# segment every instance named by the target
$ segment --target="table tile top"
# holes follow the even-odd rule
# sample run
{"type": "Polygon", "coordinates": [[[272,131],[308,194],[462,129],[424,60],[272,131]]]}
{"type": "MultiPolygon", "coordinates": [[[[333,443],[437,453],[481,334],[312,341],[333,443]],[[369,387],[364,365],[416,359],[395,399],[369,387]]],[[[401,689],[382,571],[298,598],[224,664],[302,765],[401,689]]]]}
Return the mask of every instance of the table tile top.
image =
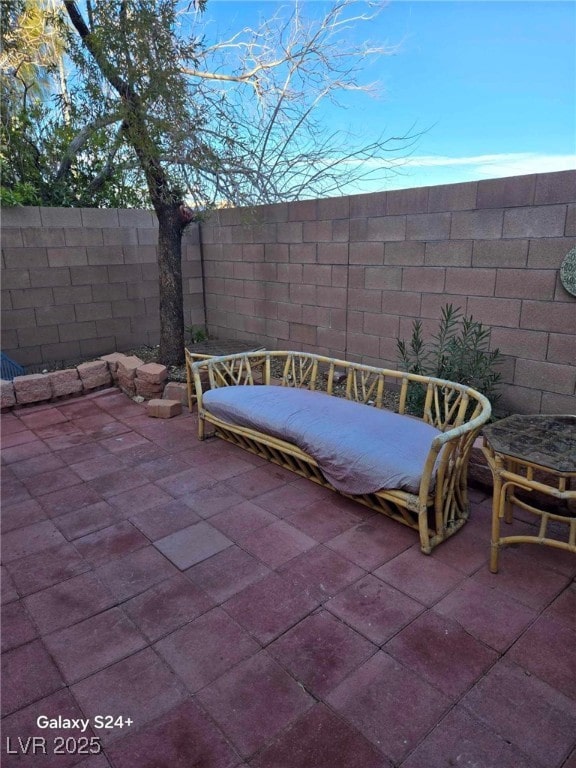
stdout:
{"type": "Polygon", "coordinates": [[[497,452],[560,472],[576,472],[576,415],[513,415],[484,428],[483,432],[492,448],[497,452]]]}

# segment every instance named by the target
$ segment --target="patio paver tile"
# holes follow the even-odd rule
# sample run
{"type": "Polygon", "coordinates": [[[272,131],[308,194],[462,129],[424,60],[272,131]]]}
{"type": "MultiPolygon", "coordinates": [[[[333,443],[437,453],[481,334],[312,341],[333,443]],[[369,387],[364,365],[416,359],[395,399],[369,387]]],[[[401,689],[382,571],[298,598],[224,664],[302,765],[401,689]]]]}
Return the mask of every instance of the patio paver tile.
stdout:
{"type": "Polygon", "coordinates": [[[32,499],[31,495],[23,483],[15,477],[11,471],[7,467],[2,467],[1,474],[0,495],[1,505],[13,505],[32,499]]]}
{"type": "Polygon", "coordinates": [[[147,643],[132,622],[117,606],[74,625],[50,634],[43,639],[47,647],[61,670],[64,677],[68,683],[76,682],[143,648],[147,643]]]}
{"type": "MultiPolygon", "coordinates": [[[[142,461],[141,455],[136,463],[140,472],[147,478],[149,482],[154,482],[168,476],[176,474],[189,468],[189,463],[180,457],[168,454],[162,449],[156,448],[158,455],[154,458],[147,457],[142,461]]],[[[130,456],[126,457],[132,463],[134,453],[130,452],[130,456]]]]}
{"type": "Polygon", "coordinates": [[[82,480],[78,474],[70,467],[66,467],[52,471],[40,473],[28,478],[23,478],[23,482],[29,492],[33,496],[40,496],[64,488],[80,484],[82,480]]]}
{"type": "Polygon", "coordinates": [[[14,463],[10,465],[12,473],[19,479],[27,478],[42,473],[50,472],[53,470],[60,469],[66,466],[65,462],[56,455],[52,453],[44,453],[34,457],[14,463]]]}
{"type": "Polygon", "coordinates": [[[465,525],[457,534],[432,551],[430,557],[443,563],[469,576],[479,570],[488,560],[490,553],[490,530],[487,529],[484,536],[479,536],[476,530],[469,530],[465,525]]]}
{"type": "Polygon", "coordinates": [[[316,697],[323,698],[353,670],[364,662],[377,651],[378,647],[327,612],[324,611],[307,616],[298,624],[268,646],[268,652],[316,697]]]}
{"type": "Polygon", "coordinates": [[[544,613],[545,616],[550,616],[563,623],[569,628],[576,632],[576,582],[574,582],[548,607],[544,613]]]}
{"type": "Polygon", "coordinates": [[[145,445],[149,445],[150,441],[145,437],[136,432],[130,431],[105,438],[99,441],[99,445],[103,447],[115,455],[121,454],[125,451],[129,451],[139,446],[145,445]]]}
{"type": "Polygon", "coordinates": [[[23,443],[2,449],[2,464],[10,465],[14,463],[22,462],[41,455],[49,455],[49,449],[43,441],[34,436],[34,440],[29,440],[23,443]]]}
{"type": "Polygon", "coordinates": [[[64,537],[50,520],[45,520],[4,533],[1,540],[2,562],[7,563],[31,555],[35,554],[64,542],[64,537]]]}
{"type": "Polygon", "coordinates": [[[229,488],[226,483],[222,482],[200,490],[193,492],[186,497],[186,501],[191,507],[201,518],[206,519],[233,506],[243,502],[244,498],[238,493],[229,488]]]}
{"type": "Polygon", "coordinates": [[[174,499],[170,496],[170,500],[154,506],[150,509],[146,509],[130,516],[130,522],[152,541],[165,537],[170,534],[188,527],[200,521],[200,517],[191,507],[187,499],[174,499]]]}
{"type": "Polygon", "coordinates": [[[374,571],[374,575],[411,597],[428,606],[432,606],[444,595],[452,590],[464,579],[464,575],[459,571],[449,566],[422,556],[419,546],[416,544],[374,571]]]}
{"type": "Polygon", "coordinates": [[[0,613],[0,625],[2,629],[1,640],[1,653],[24,644],[30,642],[38,636],[38,631],[32,622],[23,602],[21,600],[17,600],[2,606],[0,613]]]}
{"type": "Polygon", "coordinates": [[[109,591],[91,571],[85,573],[24,598],[24,602],[40,631],[44,635],[71,625],[103,611],[113,606],[116,601],[109,591]]]}
{"type": "Polygon", "coordinates": [[[344,556],[361,567],[368,570],[372,570],[410,547],[414,544],[414,532],[382,516],[377,516],[359,524],[326,542],[325,545],[344,556]]]}
{"type": "Polygon", "coordinates": [[[209,475],[209,470],[204,467],[192,467],[180,472],[178,472],[158,480],[156,484],[161,488],[174,497],[187,496],[216,483],[215,479],[209,475]]]}
{"type": "Polygon", "coordinates": [[[51,658],[43,642],[38,639],[3,653],[1,658],[2,678],[2,715],[9,714],[16,711],[38,699],[43,698],[64,686],[64,682],[60,673],[51,658]]]}
{"type": "Polygon", "coordinates": [[[419,743],[450,707],[450,699],[381,650],[350,675],[327,696],[327,702],[391,760],[400,763],[419,743]]]}
{"type": "Polygon", "coordinates": [[[359,520],[357,515],[352,514],[347,510],[342,509],[335,504],[325,500],[314,502],[292,513],[285,516],[285,520],[320,543],[336,537],[358,524],[359,520]]]}
{"type": "Polygon", "coordinates": [[[519,666],[503,659],[484,678],[480,679],[471,691],[463,698],[461,705],[506,740],[542,765],[552,768],[561,765],[574,745],[576,732],[576,702],[533,675],[529,675],[519,666]]]}
{"type": "Polygon", "coordinates": [[[569,697],[576,700],[576,632],[550,615],[543,615],[528,629],[510,650],[508,658],[569,697]]]}
{"type": "Polygon", "coordinates": [[[328,610],[377,645],[384,643],[424,611],[424,606],[372,575],[366,575],[324,605],[328,610]]]}
{"type": "Polygon", "coordinates": [[[189,768],[193,766],[202,766],[202,768],[234,768],[242,762],[235,750],[230,746],[220,731],[206,714],[195,702],[187,700],[143,728],[113,743],[107,750],[115,768],[158,768],[163,765],[173,768],[189,768]]]}
{"type": "Polygon", "coordinates": [[[270,642],[299,621],[318,605],[318,600],[306,594],[297,586],[286,579],[273,572],[267,576],[238,593],[223,604],[226,611],[255,637],[263,645],[270,642]]]}
{"type": "Polygon", "coordinates": [[[198,694],[198,699],[244,757],[249,757],[314,704],[314,700],[264,651],[242,662],[198,694]]]}
{"type": "Polygon", "coordinates": [[[100,493],[105,499],[149,483],[148,478],[136,468],[118,470],[118,466],[119,462],[116,462],[116,471],[88,481],[87,485],[91,488],[100,493]]]}
{"type": "Polygon", "coordinates": [[[192,693],[196,693],[228,671],[232,667],[259,651],[260,647],[246,631],[220,608],[216,607],[157,642],[154,648],[176,673],[192,693]]]}
{"type": "Polygon", "coordinates": [[[154,642],[211,609],[214,605],[214,601],[204,592],[193,584],[184,574],[178,574],[152,587],[123,604],[123,609],[150,641],[154,642]]]}
{"type": "Polygon", "coordinates": [[[7,567],[16,588],[21,595],[27,595],[73,577],[90,569],[90,565],[85,561],[72,544],[66,543],[20,559],[10,563],[7,567]]]}
{"type": "Polygon", "coordinates": [[[487,563],[473,575],[472,581],[505,593],[522,603],[534,609],[541,610],[553,600],[569,583],[570,577],[547,568],[538,563],[538,567],[534,567],[534,560],[516,556],[518,551],[509,549],[503,551],[501,557],[501,566],[498,574],[492,574],[489,570],[487,563]]]}
{"type": "Polygon", "coordinates": [[[208,558],[232,545],[232,541],[204,520],[193,525],[171,534],[154,542],[154,546],[182,571],[208,558]]]}
{"type": "Polygon", "coordinates": [[[110,526],[122,520],[123,515],[104,501],[99,502],[60,516],[54,519],[54,523],[63,534],[68,541],[73,541],[110,526]]]}
{"type": "Polygon", "coordinates": [[[132,730],[140,729],[184,700],[188,694],[181,682],[151,648],[145,648],[128,657],[117,662],[72,686],[71,689],[85,716],[92,719],[99,715],[112,715],[115,719],[121,716],[124,722],[129,718],[134,722],[130,725],[118,726],[110,728],[95,728],[95,732],[102,740],[103,745],[126,736],[132,730]]]}
{"type": "Polygon", "coordinates": [[[207,593],[218,603],[222,603],[264,577],[270,573],[270,569],[261,562],[236,546],[232,546],[186,570],[185,574],[194,584],[207,593]]]}
{"type": "MultiPolygon", "coordinates": [[[[63,688],[33,703],[2,720],[4,744],[9,738],[13,748],[18,754],[5,760],[6,768],[14,766],[21,768],[35,768],[40,765],[68,768],[73,765],[78,765],[79,756],[72,751],[54,754],[54,739],[58,737],[65,739],[70,737],[78,739],[84,737],[91,738],[94,733],[90,727],[83,733],[80,727],[70,728],[47,729],[38,727],[37,720],[40,715],[53,719],[60,717],[72,720],[83,719],[84,715],[69,690],[63,688]],[[18,737],[25,745],[26,739],[36,737],[46,739],[46,757],[30,748],[25,755],[19,744],[18,737]]],[[[104,766],[110,765],[105,761],[104,766]]]]}
{"type": "Polygon", "coordinates": [[[75,545],[81,555],[95,567],[113,559],[121,558],[130,553],[149,545],[149,540],[136,528],[129,521],[122,521],[75,540],[75,545]]]}
{"type": "Polygon", "coordinates": [[[68,421],[68,417],[59,411],[58,408],[49,406],[32,410],[33,406],[18,416],[27,428],[37,430],[47,426],[63,422],[68,421]]]}
{"type": "Polygon", "coordinates": [[[316,704],[250,762],[251,768],[333,768],[339,766],[349,768],[391,768],[391,764],[354,728],[338,717],[322,704],[316,704]]]}
{"type": "Polygon", "coordinates": [[[88,441],[62,449],[56,450],[56,456],[68,465],[72,465],[109,456],[108,452],[97,443],[88,441]]]}
{"type": "Polygon", "coordinates": [[[336,552],[321,545],[309,550],[289,561],[277,570],[282,576],[319,602],[324,602],[338,593],[362,577],[366,575],[366,571],[336,552]]]}
{"type": "Polygon", "coordinates": [[[1,522],[1,529],[3,534],[15,529],[27,526],[46,519],[46,514],[36,499],[30,499],[10,506],[2,504],[0,508],[1,522]]]}
{"type": "Polygon", "coordinates": [[[402,764],[402,768],[446,768],[446,766],[481,766],[485,768],[541,768],[540,764],[533,761],[526,754],[510,744],[491,730],[473,718],[468,712],[457,706],[451,711],[402,764]]]}
{"type": "Polygon", "coordinates": [[[18,592],[17,592],[10,574],[5,566],[1,565],[0,568],[0,578],[1,600],[1,605],[7,604],[19,598],[18,592]]]}
{"type": "Polygon", "coordinates": [[[238,542],[240,546],[272,568],[277,568],[303,552],[316,546],[316,541],[288,523],[284,520],[276,520],[276,522],[258,529],[241,538],[238,542]]]}
{"type": "Polygon", "coordinates": [[[132,552],[109,562],[97,568],[96,573],[116,596],[121,601],[126,600],[148,589],[158,583],[179,573],[174,566],[151,545],[132,552]]]}
{"type": "Polygon", "coordinates": [[[76,511],[101,501],[102,497],[100,493],[86,484],[81,484],[49,493],[41,497],[37,500],[50,518],[54,518],[72,511],[76,511]]]}
{"type": "Polygon", "coordinates": [[[247,499],[254,499],[254,497],[260,496],[267,491],[280,487],[286,484],[287,480],[285,475],[281,471],[282,468],[271,465],[271,467],[261,467],[253,468],[248,471],[236,476],[227,479],[226,482],[229,487],[247,499]]]}
{"type": "Polygon", "coordinates": [[[152,483],[148,483],[123,491],[115,495],[106,496],[107,502],[116,508],[123,511],[126,517],[162,504],[165,504],[173,501],[173,497],[152,483]]]}
{"type": "Polygon", "coordinates": [[[272,514],[261,507],[249,501],[244,501],[233,506],[228,509],[211,516],[210,523],[232,540],[238,542],[251,533],[274,522],[277,522],[277,518],[272,514]]]}
{"type": "Polygon", "coordinates": [[[292,514],[298,509],[305,507],[320,500],[325,500],[330,491],[309,481],[302,483],[296,481],[281,486],[253,497],[253,501],[263,508],[273,513],[279,518],[283,518],[292,514]]]}
{"type": "Polygon", "coordinates": [[[506,594],[477,583],[466,580],[434,606],[435,611],[457,621],[467,632],[496,650],[502,653],[516,640],[537,615],[534,610],[514,600],[506,594]]]}
{"type": "Polygon", "coordinates": [[[118,471],[119,462],[117,458],[109,454],[98,458],[81,461],[72,465],[72,469],[81,477],[83,481],[88,481],[98,479],[100,487],[104,481],[100,479],[118,471]]]}
{"type": "Polygon", "coordinates": [[[387,643],[385,647],[386,652],[443,692],[455,700],[462,696],[497,660],[498,654],[470,635],[456,622],[430,610],[417,618],[387,643]]]}

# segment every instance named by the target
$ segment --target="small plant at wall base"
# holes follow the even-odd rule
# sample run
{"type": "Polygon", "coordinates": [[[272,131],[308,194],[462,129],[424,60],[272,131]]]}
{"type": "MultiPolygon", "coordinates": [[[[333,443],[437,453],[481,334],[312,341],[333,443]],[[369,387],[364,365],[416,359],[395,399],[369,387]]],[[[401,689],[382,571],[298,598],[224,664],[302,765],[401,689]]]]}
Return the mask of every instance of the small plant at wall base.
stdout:
{"type": "MultiPolygon", "coordinates": [[[[413,321],[412,335],[409,343],[398,338],[397,343],[399,358],[403,369],[409,372],[449,380],[470,386],[484,394],[494,405],[499,396],[496,390],[501,378],[501,373],[494,369],[503,361],[499,349],[490,350],[491,329],[485,327],[471,316],[463,316],[460,308],[449,304],[442,307],[442,314],[438,332],[427,343],[423,338],[421,320],[413,321]]],[[[415,390],[410,393],[411,404],[418,405],[425,397],[425,390],[415,390]]]]}
{"type": "Polygon", "coordinates": [[[186,331],[188,338],[188,343],[193,344],[200,343],[208,340],[207,332],[205,328],[201,326],[189,325],[191,326],[187,326],[186,331]]]}

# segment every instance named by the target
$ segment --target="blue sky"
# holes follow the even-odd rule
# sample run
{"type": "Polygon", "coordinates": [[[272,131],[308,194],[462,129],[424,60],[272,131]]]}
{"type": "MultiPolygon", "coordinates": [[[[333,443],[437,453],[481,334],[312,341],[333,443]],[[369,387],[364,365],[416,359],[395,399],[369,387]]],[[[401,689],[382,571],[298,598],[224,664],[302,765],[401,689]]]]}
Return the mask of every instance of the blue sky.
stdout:
{"type": "MultiPolygon", "coordinates": [[[[384,186],[389,189],[431,185],[576,168],[576,3],[557,0],[528,2],[524,0],[463,0],[438,2],[425,0],[392,0],[380,16],[360,33],[374,42],[395,47],[395,53],[366,68],[366,82],[378,79],[384,87],[378,100],[352,94],[341,99],[344,109],[326,108],[322,118],[348,129],[356,136],[368,139],[383,130],[396,136],[413,129],[424,132],[397,176],[392,176],[384,186]]],[[[217,28],[237,29],[243,25],[255,26],[260,15],[271,14],[284,3],[274,1],[246,2],[242,0],[209,0],[205,20],[213,19],[217,28]]],[[[311,15],[319,15],[327,6],[320,0],[301,2],[311,15]]],[[[381,182],[377,187],[366,186],[361,192],[383,187],[381,182]]]]}

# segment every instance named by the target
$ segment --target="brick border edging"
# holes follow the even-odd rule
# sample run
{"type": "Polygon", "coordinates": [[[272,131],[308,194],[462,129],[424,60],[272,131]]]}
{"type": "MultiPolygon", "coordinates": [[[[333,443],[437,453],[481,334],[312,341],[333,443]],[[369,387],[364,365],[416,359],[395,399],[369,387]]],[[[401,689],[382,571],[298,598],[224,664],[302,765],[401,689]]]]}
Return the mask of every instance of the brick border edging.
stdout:
{"type": "Polygon", "coordinates": [[[0,380],[0,408],[3,412],[43,403],[56,402],[74,397],[91,393],[110,386],[116,386],[129,397],[139,402],[166,398],[166,390],[169,397],[182,403],[187,403],[186,385],[180,385],[176,382],[168,382],[168,370],[165,366],[154,363],[146,363],[137,357],[115,352],[101,357],[97,360],[84,363],[72,368],[44,373],[19,376],[11,380],[0,380]]]}

